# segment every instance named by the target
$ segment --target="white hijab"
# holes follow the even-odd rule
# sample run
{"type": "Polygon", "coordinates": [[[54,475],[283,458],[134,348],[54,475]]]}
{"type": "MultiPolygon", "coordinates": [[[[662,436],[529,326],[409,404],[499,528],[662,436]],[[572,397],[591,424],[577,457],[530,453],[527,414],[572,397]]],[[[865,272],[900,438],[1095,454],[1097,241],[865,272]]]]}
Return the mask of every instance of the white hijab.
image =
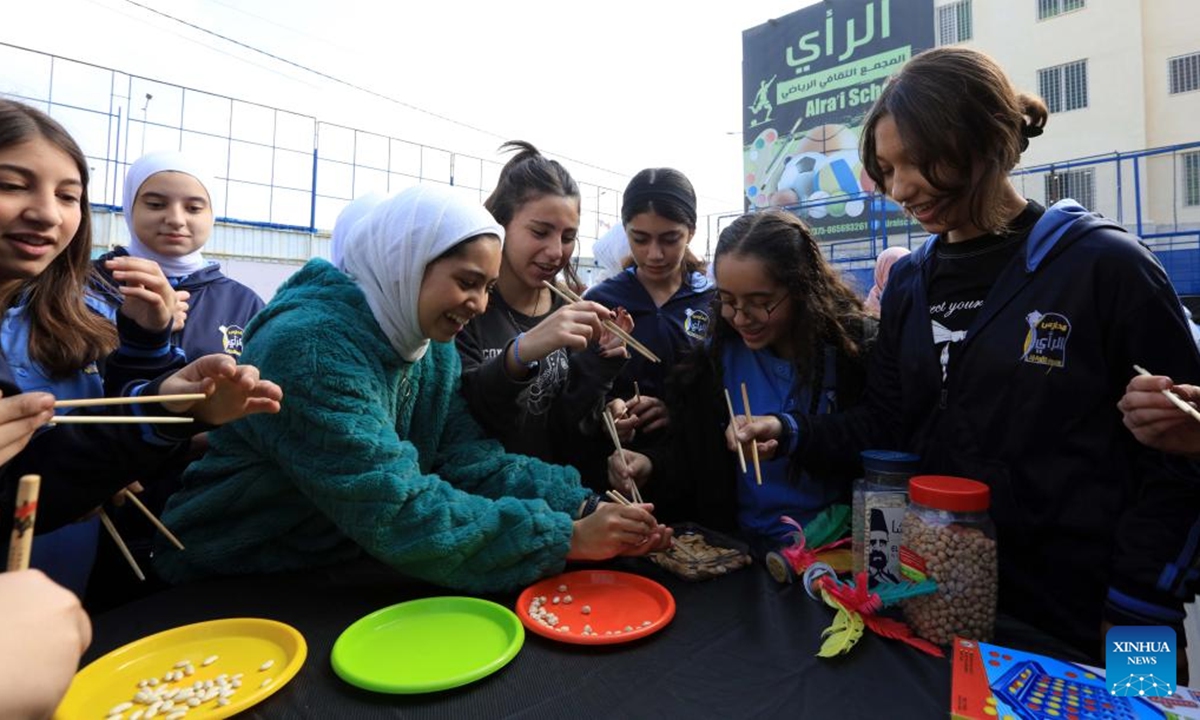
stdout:
{"type": "Polygon", "coordinates": [[[130,233],[129,255],[149,259],[158,263],[167,277],[179,277],[191,274],[203,268],[207,263],[198,249],[181,257],[166,256],[153,251],[138,238],[134,228],[133,215],[136,199],[142,185],[152,176],[161,172],[181,172],[194,178],[203,186],[211,206],[212,200],[208,185],[212,177],[199,161],[177,151],[161,151],[144,155],[130,166],[125,177],[123,200],[124,217],[130,233]]]}
{"type": "Polygon", "coordinates": [[[600,269],[600,273],[594,278],[594,284],[611,277],[618,275],[622,270],[622,261],[631,254],[629,241],[622,223],[617,222],[593,244],[593,257],[600,269]]]}
{"type": "Polygon", "coordinates": [[[429,341],[419,328],[418,303],[425,268],[430,262],[464,240],[483,234],[491,234],[503,239],[504,231],[485,208],[464,199],[449,188],[423,183],[386,199],[353,225],[345,239],[343,253],[344,270],[360,287],[375,318],[396,351],[406,361],[415,362],[424,357],[429,341]]]}
{"type": "Polygon", "coordinates": [[[344,248],[350,229],[376,206],[385,200],[387,196],[379,193],[370,193],[355,199],[346,206],[337,217],[331,236],[330,257],[332,264],[340,270],[345,271],[344,256],[344,248]]]}

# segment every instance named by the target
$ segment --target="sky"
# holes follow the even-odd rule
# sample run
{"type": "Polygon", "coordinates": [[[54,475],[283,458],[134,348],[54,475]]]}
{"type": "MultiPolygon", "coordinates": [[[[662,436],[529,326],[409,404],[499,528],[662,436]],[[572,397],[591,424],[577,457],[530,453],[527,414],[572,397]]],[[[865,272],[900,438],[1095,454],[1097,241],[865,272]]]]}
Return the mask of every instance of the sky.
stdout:
{"type": "MultiPolygon", "coordinates": [[[[0,30],[0,41],[171,83],[313,115],[319,119],[503,162],[496,148],[506,139],[526,139],[561,160],[579,181],[621,190],[633,173],[645,167],[671,166],[687,174],[699,192],[701,216],[738,211],[742,203],[741,110],[742,31],[809,5],[815,0],[764,0],[707,4],[670,0],[581,3],[514,0],[507,2],[371,2],[364,0],[156,0],[74,0],[9,3],[0,30]],[[147,7],[400,102],[384,101],[152,12],[147,7]]],[[[0,70],[0,90],[19,81],[0,70]]]]}

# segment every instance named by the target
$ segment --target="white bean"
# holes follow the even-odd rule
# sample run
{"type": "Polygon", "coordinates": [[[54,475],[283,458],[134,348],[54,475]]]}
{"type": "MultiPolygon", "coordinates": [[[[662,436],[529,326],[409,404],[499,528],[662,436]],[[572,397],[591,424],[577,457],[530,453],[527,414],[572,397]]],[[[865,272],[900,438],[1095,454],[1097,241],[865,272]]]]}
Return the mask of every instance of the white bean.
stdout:
{"type": "Polygon", "coordinates": [[[202,665],[204,667],[206,667],[217,661],[220,657],[216,655],[211,655],[203,660],[202,665]]]}
{"type": "Polygon", "coordinates": [[[591,613],[591,609],[589,605],[584,605],[581,609],[582,614],[587,615],[591,613]]]}
{"type": "Polygon", "coordinates": [[[273,659],[266,661],[260,665],[259,670],[260,672],[264,672],[268,670],[272,667],[274,663],[273,659]]]}
{"type": "Polygon", "coordinates": [[[266,688],[270,686],[273,682],[273,678],[268,677],[260,683],[260,688],[266,688]]]}
{"type": "Polygon", "coordinates": [[[558,591],[561,593],[565,593],[568,589],[567,585],[563,584],[562,584],[558,586],[558,591]]]}

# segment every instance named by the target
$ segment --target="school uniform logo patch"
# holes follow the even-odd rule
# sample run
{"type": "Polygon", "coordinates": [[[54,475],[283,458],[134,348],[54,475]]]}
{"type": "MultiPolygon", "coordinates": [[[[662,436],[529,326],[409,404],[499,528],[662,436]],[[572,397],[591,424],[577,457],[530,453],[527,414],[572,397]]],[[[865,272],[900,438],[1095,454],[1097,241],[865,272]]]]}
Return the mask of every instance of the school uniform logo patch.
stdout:
{"type": "Polygon", "coordinates": [[[1050,368],[1064,368],[1066,363],[1066,349],[1071,329],[1071,324],[1068,318],[1058,313],[1041,313],[1035,310],[1025,317],[1029,327],[1025,340],[1021,360],[1025,362],[1050,368]]]}
{"type": "Polygon", "coordinates": [[[235,325],[222,325],[218,327],[222,335],[222,346],[225,353],[235,357],[240,356],[243,348],[243,328],[235,325]]]}
{"type": "Polygon", "coordinates": [[[688,308],[685,312],[684,330],[687,335],[693,339],[702,340],[706,338],[710,319],[708,313],[702,310],[696,310],[688,308]]]}

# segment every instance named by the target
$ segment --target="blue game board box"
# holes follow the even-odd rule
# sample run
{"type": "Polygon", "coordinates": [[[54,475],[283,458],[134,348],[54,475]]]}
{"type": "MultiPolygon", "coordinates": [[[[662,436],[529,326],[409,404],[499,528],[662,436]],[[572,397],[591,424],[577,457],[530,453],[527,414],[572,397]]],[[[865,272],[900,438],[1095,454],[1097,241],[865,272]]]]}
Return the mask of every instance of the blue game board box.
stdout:
{"type": "Polygon", "coordinates": [[[991,644],[956,637],[953,650],[951,717],[960,720],[1083,720],[1200,719],[1200,690],[1177,686],[1173,695],[1161,697],[1118,696],[1108,693],[1103,670],[991,644]]]}

